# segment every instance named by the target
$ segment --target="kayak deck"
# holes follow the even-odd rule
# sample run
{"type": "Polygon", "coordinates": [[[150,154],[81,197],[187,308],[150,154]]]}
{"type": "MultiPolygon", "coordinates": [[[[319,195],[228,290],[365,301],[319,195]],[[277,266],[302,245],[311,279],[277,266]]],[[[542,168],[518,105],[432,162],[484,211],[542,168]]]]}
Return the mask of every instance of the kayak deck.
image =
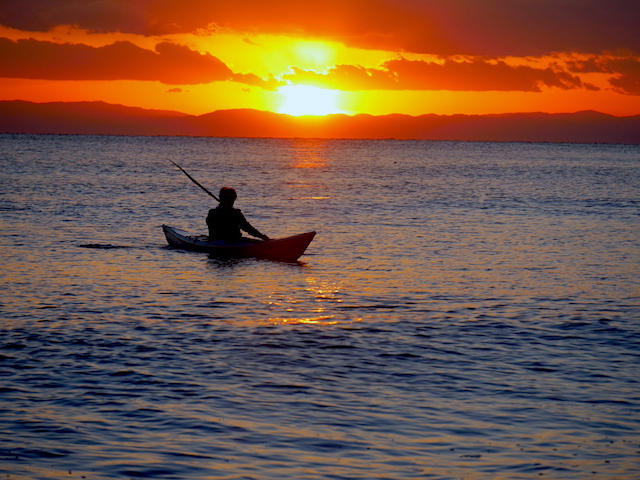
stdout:
{"type": "Polygon", "coordinates": [[[208,242],[208,235],[191,235],[184,231],[163,224],[162,228],[169,245],[175,248],[209,253],[216,256],[240,258],[251,257],[285,261],[296,261],[305,251],[317,232],[310,232],[278,239],[272,239],[264,241],[244,238],[238,243],[228,243],[224,241],[208,242]]]}

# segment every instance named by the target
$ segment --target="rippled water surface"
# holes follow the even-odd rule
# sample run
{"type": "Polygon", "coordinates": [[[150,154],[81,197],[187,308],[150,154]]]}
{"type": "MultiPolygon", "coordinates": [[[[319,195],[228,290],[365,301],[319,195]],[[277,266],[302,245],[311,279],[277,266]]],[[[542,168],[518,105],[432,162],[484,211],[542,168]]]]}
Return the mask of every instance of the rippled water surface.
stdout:
{"type": "Polygon", "coordinates": [[[640,150],[639,146],[397,141],[355,141],[0,135],[0,474],[8,479],[530,479],[640,479],[640,266],[640,150]],[[169,162],[176,161],[212,191],[229,184],[239,191],[238,205],[256,227],[273,238],[313,230],[319,232],[299,263],[221,259],[168,248],[160,227],[163,223],[204,233],[204,218],[213,201],[169,162]]]}

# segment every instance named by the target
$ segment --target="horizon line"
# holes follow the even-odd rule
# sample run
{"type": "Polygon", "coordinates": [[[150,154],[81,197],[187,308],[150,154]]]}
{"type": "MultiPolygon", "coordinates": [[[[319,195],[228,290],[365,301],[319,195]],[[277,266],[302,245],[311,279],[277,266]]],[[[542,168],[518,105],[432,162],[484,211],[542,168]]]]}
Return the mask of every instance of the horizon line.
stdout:
{"type": "Polygon", "coordinates": [[[147,111],[152,112],[163,112],[180,114],[186,117],[200,117],[220,112],[247,111],[271,114],[285,117],[298,118],[354,117],[365,116],[379,118],[393,116],[400,116],[414,118],[426,116],[449,117],[461,116],[470,117],[492,117],[501,116],[534,114],[539,115],[573,115],[587,113],[592,113],[615,118],[630,118],[640,116],[640,113],[630,115],[620,116],[591,109],[561,112],[547,112],[539,110],[533,111],[512,111],[500,113],[473,114],[467,113],[440,114],[436,113],[423,113],[418,115],[414,115],[403,113],[390,113],[381,115],[377,115],[368,113],[330,113],[323,115],[294,115],[278,112],[253,108],[231,108],[214,110],[201,114],[193,114],[177,110],[172,110],[142,107],[117,103],[112,103],[102,100],[58,101],[35,102],[30,100],[15,99],[13,100],[0,100],[0,103],[24,103],[38,105],[65,104],[65,105],[82,104],[99,104],[147,111]]]}

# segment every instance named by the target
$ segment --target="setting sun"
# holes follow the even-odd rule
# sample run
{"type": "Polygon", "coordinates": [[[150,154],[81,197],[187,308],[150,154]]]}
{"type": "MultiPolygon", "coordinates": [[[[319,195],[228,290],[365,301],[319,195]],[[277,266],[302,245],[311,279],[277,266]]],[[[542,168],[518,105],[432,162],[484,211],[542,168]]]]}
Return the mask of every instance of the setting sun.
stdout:
{"type": "Polygon", "coordinates": [[[341,92],[338,91],[303,85],[291,85],[278,88],[278,93],[280,97],[280,105],[278,109],[278,113],[296,116],[310,115],[319,116],[332,114],[345,113],[340,107],[340,102],[341,92]]]}

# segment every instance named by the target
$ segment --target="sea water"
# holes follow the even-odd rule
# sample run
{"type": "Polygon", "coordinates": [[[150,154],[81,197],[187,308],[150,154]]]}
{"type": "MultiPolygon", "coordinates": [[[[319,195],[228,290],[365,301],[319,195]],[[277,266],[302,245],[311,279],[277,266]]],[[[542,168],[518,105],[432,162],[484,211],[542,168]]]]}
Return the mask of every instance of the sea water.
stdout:
{"type": "Polygon", "coordinates": [[[196,138],[1,135],[0,146],[0,474],[9,479],[582,479],[640,479],[640,147],[627,145],[196,138]],[[256,228],[274,238],[314,230],[318,234],[298,263],[249,259],[228,260],[168,248],[160,227],[163,223],[204,234],[206,212],[216,204],[169,161],[175,161],[212,192],[225,184],[238,189],[237,205],[256,228]]]}

